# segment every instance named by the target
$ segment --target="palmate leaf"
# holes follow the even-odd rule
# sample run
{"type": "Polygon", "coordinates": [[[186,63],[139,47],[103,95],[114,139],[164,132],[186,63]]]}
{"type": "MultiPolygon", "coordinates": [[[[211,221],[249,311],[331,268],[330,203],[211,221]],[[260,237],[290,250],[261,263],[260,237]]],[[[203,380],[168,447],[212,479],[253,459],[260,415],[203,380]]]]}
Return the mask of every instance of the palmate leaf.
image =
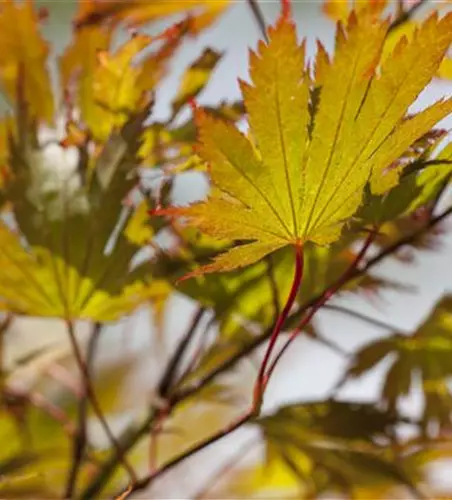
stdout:
{"type": "Polygon", "coordinates": [[[271,475],[273,464],[285,467],[287,473],[297,479],[300,485],[300,491],[306,491],[306,497],[310,498],[336,490],[342,491],[353,497],[354,486],[363,478],[384,479],[404,485],[411,489],[412,485],[401,469],[385,457],[383,442],[389,443],[391,430],[398,422],[395,414],[376,409],[373,405],[331,401],[289,405],[280,409],[274,414],[257,420],[266,444],[266,458],[267,468],[263,470],[265,475],[271,475]]]}
{"type": "Polygon", "coordinates": [[[387,5],[387,0],[365,0],[361,1],[353,0],[349,1],[345,0],[324,0],[322,7],[323,12],[334,21],[339,21],[346,22],[352,9],[356,9],[359,14],[359,10],[371,9],[376,15],[380,15],[387,5]]]}
{"type": "Polygon", "coordinates": [[[48,155],[31,139],[32,129],[26,128],[16,136],[11,136],[9,155],[10,176],[5,187],[5,196],[10,203],[17,226],[15,233],[4,222],[0,227],[0,301],[2,308],[29,315],[92,319],[100,321],[110,321],[130,312],[143,303],[154,298],[159,299],[167,294],[169,288],[163,280],[153,281],[145,263],[133,269],[132,261],[143,243],[143,210],[130,210],[122,226],[117,226],[124,209],[123,202],[137,182],[138,152],[143,124],[149,113],[149,105],[140,113],[131,117],[121,129],[113,131],[98,155],[90,156],[87,145],[81,150],[77,170],[61,181],[49,162],[48,155]],[[92,162],[92,171],[87,171],[87,165],[92,162]]]}
{"type": "Polygon", "coordinates": [[[388,356],[393,358],[382,388],[382,398],[390,407],[394,407],[399,399],[409,393],[411,389],[416,376],[420,376],[425,399],[424,418],[426,424],[431,421],[436,421],[443,425],[450,425],[452,412],[452,398],[447,384],[452,374],[450,359],[452,354],[452,299],[451,295],[445,295],[436,305],[428,317],[411,336],[396,333],[390,337],[375,341],[357,352],[346,375],[348,377],[356,378],[367,372],[388,356]]]}
{"type": "Polygon", "coordinates": [[[180,110],[189,100],[197,96],[202,91],[209,80],[212,72],[222,57],[222,54],[212,49],[208,48],[203,51],[203,52],[190,66],[183,75],[178,92],[172,103],[173,116],[177,114],[180,110]]]}
{"type": "MultiPolygon", "coordinates": [[[[177,173],[186,170],[205,169],[205,162],[196,155],[193,154],[193,149],[196,142],[196,126],[194,121],[191,117],[180,125],[170,125],[159,122],[154,123],[147,127],[143,135],[143,144],[140,150],[140,155],[145,159],[146,163],[152,166],[160,166],[164,168],[168,171],[177,173]]],[[[240,100],[233,102],[222,102],[216,107],[210,107],[209,112],[221,119],[235,123],[244,117],[245,112],[243,104],[240,100]]],[[[170,120],[176,117],[174,113],[170,120]]]]}
{"type": "Polygon", "coordinates": [[[179,47],[187,32],[187,23],[180,23],[158,37],[154,37],[138,34],[123,44],[114,52],[110,51],[113,32],[111,27],[107,25],[88,26],[74,33],[74,39],[60,59],[60,73],[63,86],[72,98],[73,103],[80,111],[80,127],[88,130],[91,137],[101,142],[105,141],[113,127],[123,125],[130,114],[140,110],[148,95],[166,74],[169,61],[179,47]],[[157,47],[142,57],[144,49],[157,47]],[[139,56],[141,60],[137,63],[139,56]]]}
{"type": "Polygon", "coordinates": [[[384,223],[392,221],[401,216],[411,214],[420,207],[432,202],[449,180],[452,174],[452,146],[447,146],[437,155],[431,154],[438,146],[446,133],[444,130],[432,130],[419,140],[395,162],[395,166],[405,164],[405,170],[397,186],[383,195],[373,195],[368,188],[365,193],[364,202],[355,217],[366,224],[378,227],[384,223]]]}
{"type": "Polygon", "coordinates": [[[359,16],[351,15],[347,27],[338,26],[334,59],[331,63],[324,58],[324,51],[319,49],[319,60],[323,61],[319,85],[312,84],[304,60],[304,46],[297,44],[294,24],[284,16],[269,32],[269,44],[260,43],[257,54],[252,53],[250,60],[251,85],[242,82],[242,90],[249,118],[251,142],[234,127],[218,121],[202,111],[197,112],[199,132],[198,154],[209,163],[211,179],[222,194],[212,194],[207,201],[187,207],[169,209],[161,213],[187,217],[190,222],[211,236],[249,242],[236,247],[215,259],[213,263],[199,269],[198,273],[229,270],[255,262],[277,249],[287,245],[302,246],[307,240],[323,245],[337,240],[345,223],[359,207],[364,187],[370,178],[373,193],[384,193],[397,184],[402,167],[389,168],[402,153],[436,123],[452,111],[452,100],[437,103],[416,115],[406,119],[407,109],[432,78],[452,40],[452,14],[439,21],[434,14],[418,30],[411,43],[402,40],[380,68],[379,61],[389,22],[376,20],[373,14],[364,11],[359,16]],[[312,104],[310,98],[312,86],[318,87],[315,114],[311,118],[312,104]]]}
{"type": "Polygon", "coordinates": [[[125,3],[121,0],[85,0],[82,4],[76,20],[76,26],[81,27],[89,26],[101,22],[109,22],[115,24],[123,22],[128,26],[134,27],[176,14],[186,13],[190,24],[190,33],[196,34],[214,22],[225,10],[229,5],[229,0],[217,0],[213,2],[206,0],[173,0],[169,2],[165,0],[154,0],[150,2],[144,2],[140,0],[129,0],[125,3]]]}
{"type": "Polygon", "coordinates": [[[41,121],[52,122],[54,117],[54,104],[50,78],[46,67],[49,48],[39,31],[39,20],[31,1],[18,3],[11,0],[6,0],[2,2],[0,13],[0,65],[1,75],[0,80],[9,98],[14,102],[17,96],[17,81],[22,86],[21,91],[29,103],[30,113],[34,119],[41,121]]]}

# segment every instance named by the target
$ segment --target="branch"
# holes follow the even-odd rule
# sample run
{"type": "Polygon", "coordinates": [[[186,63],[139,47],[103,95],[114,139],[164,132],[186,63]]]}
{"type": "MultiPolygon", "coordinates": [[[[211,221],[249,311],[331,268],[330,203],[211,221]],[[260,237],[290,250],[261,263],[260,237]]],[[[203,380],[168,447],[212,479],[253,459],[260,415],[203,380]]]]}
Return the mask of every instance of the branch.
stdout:
{"type": "MultiPolygon", "coordinates": [[[[73,447],[71,465],[69,473],[64,498],[72,499],[76,488],[77,478],[82,465],[87,443],[87,426],[88,392],[85,377],[83,383],[83,389],[78,402],[78,421],[73,440],[73,447]]],[[[86,359],[86,371],[90,379],[92,375],[92,369],[95,352],[101,330],[101,323],[95,323],[88,344],[86,359]]]]}
{"type": "Polygon", "coordinates": [[[0,323],[0,405],[3,400],[3,397],[5,389],[4,385],[6,373],[4,367],[4,337],[14,318],[13,313],[7,313],[4,317],[0,323]]]}
{"type": "Polygon", "coordinates": [[[259,5],[257,0],[246,0],[249,6],[255,19],[260,31],[265,41],[268,43],[268,38],[266,24],[262,11],[259,5]]]}
{"type": "Polygon", "coordinates": [[[134,471],[126,460],[123,452],[111,430],[106,420],[96,396],[89,371],[87,365],[84,360],[76,338],[74,327],[72,320],[66,320],[66,324],[73,352],[83,379],[87,397],[104,431],[107,435],[116,453],[116,459],[118,463],[122,464],[128,473],[133,483],[136,480],[136,476],[134,471]]]}
{"type": "Polygon", "coordinates": [[[325,304],[323,308],[330,310],[335,311],[348,316],[370,324],[379,328],[391,331],[400,331],[403,330],[391,324],[378,319],[373,318],[357,311],[355,311],[346,307],[332,304],[325,304]]]}
{"type": "Polygon", "coordinates": [[[187,331],[179,343],[168,363],[165,371],[162,376],[159,384],[157,393],[162,399],[166,399],[172,387],[183,357],[193,337],[195,331],[206,312],[205,307],[199,307],[192,319],[187,331]]]}
{"type": "Polygon", "coordinates": [[[405,11],[394,20],[389,27],[388,32],[389,33],[399,27],[403,24],[411,19],[416,13],[428,0],[420,0],[409,9],[405,11]]]}
{"type": "Polygon", "coordinates": [[[156,479],[188,458],[233,432],[245,424],[252,420],[255,415],[252,409],[251,409],[242,416],[233,421],[230,425],[220,430],[216,433],[196,444],[167,462],[163,466],[153,473],[129,486],[126,490],[116,495],[115,498],[125,499],[134,492],[145,489],[156,479]]]}
{"type": "MultiPolygon", "coordinates": [[[[268,340],[271,335],[273,328],[268,328],[263,334],[254,339],[235,354],[218,366],[203,378],[177,392],[170,398],[168,410],[173,410],[180,403],[195,395],[218,376],[226,372],[261,345],[268,340]]],[[[432,218],[421,228],[384,249],[377,255],[369,260],[362,268],[358,269],[349,277],[349,281],[363,275],[385,258],[396,252],[402,247],[413,243],[421,236],[452,214],[452,207],[437,216],[432,218]]],[[[151,408],[150,412],[143,422],[131,428],[122,435],[119,441],[122,451],[128,452],[145,436],[158,418],[159,412],[158,408],[151,408]]],[[[109,460],[101,467],[100,472],[82,494],[81,499],[86,500],[97,498],[118,466],[117,456],[111,456],[109,460]]],[[[288,317],[287,323],[297,322],[309,308],[313,307],[326,291],[323,291],[303,305],[288,317]]]]}

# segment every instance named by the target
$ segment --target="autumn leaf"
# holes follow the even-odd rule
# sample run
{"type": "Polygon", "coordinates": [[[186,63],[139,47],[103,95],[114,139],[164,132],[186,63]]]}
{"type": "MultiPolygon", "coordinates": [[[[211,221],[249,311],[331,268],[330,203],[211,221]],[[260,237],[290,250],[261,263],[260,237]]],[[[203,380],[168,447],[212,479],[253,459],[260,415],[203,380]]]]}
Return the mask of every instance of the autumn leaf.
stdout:
{"type": "Polygon", "coordinates": [[[190,32],[196,34],[214,22],[225,10],[229,4],[229,0],[218,0],[214,2],[203,0],[174,0],[170,2],[159,0],[151,2],[144,2],[140,0],[129,0],[125,2],[118,0],[101,1],[97,0],[82,1],[81,9],[76,18],[76,24],[78,28],[103,22],[111,22],[115,24],[123,22],[128,26],[134,27],[157,20],[163,17],[171,16],[175,14],[186,13],[190,22],[190,32]]]}
{"type": "Polygon", "coordinates": [[[420,375],[422,387],[425,397],[424,419],[426,424],[435,421],[442,425],[450,425],[452,410],[452,398],[446,382],[451,375],[450,360],[452,349],[452,299],[450,295],[445,295],[438,302],[429,315],[411,336],[396,332],[391,336],[369,344],[357,352],[345,377],[357,378],[370,370],[388,356],[393,356],[382,389],[382,399],[393,409],[401,397],[408,395],[413,386],[416,375],[420,375]]]}
{"type": "Polygon", "coordinates": [[[165,280],[154,280],[145,262],[132,268],[132,260],[139,250],[150,241],[152,228],[147,212],[142,205],[129,207],[128,213],[124,213],[124,202],[137,183],[138,153],[143,122],[149,116],[149,105],[140,114],[134,115],[119,129],[115,129],[99,152],[88,152],[88,144],[81,149],[76,172],[67,171],[65,179],[58,176],[46,151],[35,140],[22,139],[28,135],[24,132],[11,137],[9,147],[9,163],[11,174],[4,187],[4,195],[9,202],[17,225],[13,229],[3,222],[0,226],[0,303],[2,309],[35,316],[94,319],[100,321],[111,321],[131,312],[143,303],[163,300],[171,289],[165,280]],[[91,173],[86,172],[86,163],[92,163],[91,173]],[[123,213],[122,226],[118,226],[123,213]]]}
{"type": "Polygon", "coordinates": [[[110,51],[112,33],[110,28],[104,25],[88,26],[74,33],[75,39],[60,59],[60,70],[63,85],[75,105],[81,111],[80,127],[89,131],[90,136],[100,142],[104,142],[114,127],[123,125],[131,114],[138,112],[149,102],[150,96],[155,87],[166,74],[170,60],[181,43],[187,32],[187,23],[179,23],[156,37],[138,34],[129,39],[114,52],[110,51]],[[143,51],[149,48],[155,48],[143,57],[143,51]]]}
{"type": "Polygon", "coordinates": [[[345,223],[359,209],[365,184],[370,179],[373,193],[384,193],[397,184],[402,167],[390,168],[394,161],[437,122],[452,112],[452,100],[441,101],[412,117],[406,118],[407,110],[434,75],[452,39],[452,14],[440,20],[433,14],[417,32],[411,43],[402,40],[390,58],[378,66],[389,23],[376,20],[374,15],[351,16],[346,29],[339,25],[336,37],[336,51],[332,62],[325,60],[321,74],[321,89],[313,116],[310,100],[312,86],[316,86],[305,67],[304,44],[298,46],[294,24],[284,16],[269,32],[269,44],[259,43],[258,54],[250,53],[251,84],[241,83],[250,126],[250,140],[231,125],[218,121],[202,111],[197,112],[199,138],[198,155],[210,164],[210,176],[220,194],[211,194],[208,200],[191,206],[164,210],[162,214],[183,217],[211,236],[249,243],[239,245],[215,259],[213,263],[199,269],[195,274],[217,271],[227,271],[253,263],[279,248],[289,245],[302,246],[308,241],[326,245],[337,240],[345,223]]]}
{"type": "Polygon", "coordinates": [[[388,4],[387,0],[363,0],[359,1],[355,0],[324,0],[322,7],[323,12],[334,21],[339,21],[346,22],[352,10],[355,9],[355,10],[359,16],[360,11],[370,11],[377,16],[381,14],[388,4]]]}
{"type": "Polygon", "coordinates": [[[265,474],[271,475],[273,465],[280,468],[283,464],[287,473],[298,479],[302,491],[306,489],[306,497],[314,497],[334,491],[341,491],[353,497],[354,488],[363,478],[383,479],[390,480],[394,484],[402,484],[412,490],[411,481],[399,466],[387,459],[384,454],[384,444],[388,445],[390,432],[397,423],[397,417],[394,413],[382,411],[369,404],[331,401],[327,402],[309,402],[282,407],[272,415],[260,418],[256,422],[259,426],[266,445],[266,461],[265,474]]]}
{"type": "Polygon", "coordinates": [[[401,216],[410,214],[433,199],[440,191],[452,170],[450,159],[452,151],[450,147],[446,147],[440,154],[436,154],[436,150],[447,133],[445,130],[431,130],[416,142],[400,157],[394,163],[394,167],[403,166],[404,172],[397,186],[383,195],[376,195],[371,193],[370,189],[366,190],[363,204],[356,215],[357,218],[374,227],[381,227],[382,223],[391,222],[401,216]]]}
{"type": "Polygon", "coordinates": [[[212,72],[222,57],[222,54],[212,49],[208,48],[193,62],[183,75],[178,93],[172,104],[173,112],[173,116],[177,114],[184,104],[198,95],[203,89],[209,80],[212,72]]]}
{"type": "MultiPolygon", "coordinates": [[[[140,149],[140,155],[149,166],[158,166],[164,168],[171,173],[179,173],[186,170],[193,169],[205,169],[206,163],[198,156],[193,152],[196,141],[196,126],[192,117],[190,117],[181,124],[156,122],[147,127],[144,132],[142,146],[140,149]]],[[[241,120],[245,113],[243,102],[239,101],[233,102],[221,102],[215,107],[209,107],[209,113],[221,119],[235,123],[241,120]]],[[[169,121],[171,122],[177,116],[173,114],[169,121]]]]}
{"type": "Polygon", "coordinates": [[[50,78],[47,68],[47,60],[49,51],[48,46],[39,31],[39,19],[31,1],[18,3],[11,0],[6,0],[1,4],[0,17],[0,66],[1,74],[0,78],[8,96],[12,101],[16,101],[19,87],[24,99],[28,102],[30,108],[29,112],[35,119],[49,123],[53,121],[54,115],[54,103],[50,78]]]}

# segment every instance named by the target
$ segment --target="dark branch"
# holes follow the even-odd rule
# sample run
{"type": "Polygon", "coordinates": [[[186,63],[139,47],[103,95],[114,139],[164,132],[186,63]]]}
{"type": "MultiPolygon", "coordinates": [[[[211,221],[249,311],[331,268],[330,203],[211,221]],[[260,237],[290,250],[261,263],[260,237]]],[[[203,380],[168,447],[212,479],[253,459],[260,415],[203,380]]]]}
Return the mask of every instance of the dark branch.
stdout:
{"type": "Polygon", "coordinates": [[[257,0],[246,0],[249,6],[255,19],[260,31],[265,41],[268,42],[268,38],[266,24],[262,11],[259,5],[257,0]]]}
{"type": "MultiPolygon", "coordinates": [[[[71,467],[69,473],[64,498],[72,499],[76,488],[78,474],[82,465],[87,445],[87,425],[88,393],[85,379],[83,376],[83,389],[78,402],[78,418],[77,427],[74,434],[71,467]]],[[[93,362],[98,341],[101,330],[101,324],[95,323],[88,343],[86,359],[86,369],[87,373],[91,378],[92,372],[93,362]]]]}
{"type": "Polygon", "coordinates": [[[85,388],[87,397],[102,427],[115,451],[117,464],[122,464],[128,473],[133,483],[136,479],[134,471],[125,458],[125,454],[118,443],[107,422],[96,396],[92,382],[92,380],[77,340],[72,320],[67,320],[66,324],[73,352],[78,366],[81,373],[85,388]]]}
{"type": "Polygon", "coordinates": [[[183,357],[193,337],[195,331],[203,317],[206,311],[204,307],[200,307],[196,312],[191,322],[187,331],[181,340],[169,361],[158,385],[158,396],[165,400],[171,390],[183,357]]]}
{"type": "Polygon", "coordinates": [[[233,432],[245,424],[251,421],[254,416],[253,411],[248,411],[247,413],[235,420],[231,424],[205,439],[197,443],[188,449],[167,462],[155,472],[138,481],[133,485],[127,488],[125,492],[124,491],[116,495],[115,498],[125,499],[134,492],[145,489],[156,479],[188,458],[205,448],[233,432]]]}
{"type": "Polygon", "coordinates": [[[370,324],[379,328],[395,332],[396,331],[402,331],[395,326],[383,321],[366,315],[357,311],[355,311],[346,307],[332,304],[325,304],[324,307],[325,309],[335,311],[348,316],[370,324]]]}
{"type": "Polygon", "coordinates": [[[392,32],[392,31],[411,19],[422,6],[424,4],[429,0],[420,0],[409,9],[405,11],[394,20],[391,24],[388,30],[388,33],[392,32]]]}

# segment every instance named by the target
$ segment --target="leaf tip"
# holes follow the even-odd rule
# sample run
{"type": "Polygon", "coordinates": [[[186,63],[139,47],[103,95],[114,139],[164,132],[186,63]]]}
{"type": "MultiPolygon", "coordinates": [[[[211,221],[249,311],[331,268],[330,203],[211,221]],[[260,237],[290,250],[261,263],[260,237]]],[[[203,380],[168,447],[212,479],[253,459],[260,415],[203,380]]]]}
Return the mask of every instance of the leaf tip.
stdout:
{"type": "Polygon", "coordinates": [[[292,4],[291,0],[281,0],[281,19],[286,21],[292,19],[292,4]]]}

